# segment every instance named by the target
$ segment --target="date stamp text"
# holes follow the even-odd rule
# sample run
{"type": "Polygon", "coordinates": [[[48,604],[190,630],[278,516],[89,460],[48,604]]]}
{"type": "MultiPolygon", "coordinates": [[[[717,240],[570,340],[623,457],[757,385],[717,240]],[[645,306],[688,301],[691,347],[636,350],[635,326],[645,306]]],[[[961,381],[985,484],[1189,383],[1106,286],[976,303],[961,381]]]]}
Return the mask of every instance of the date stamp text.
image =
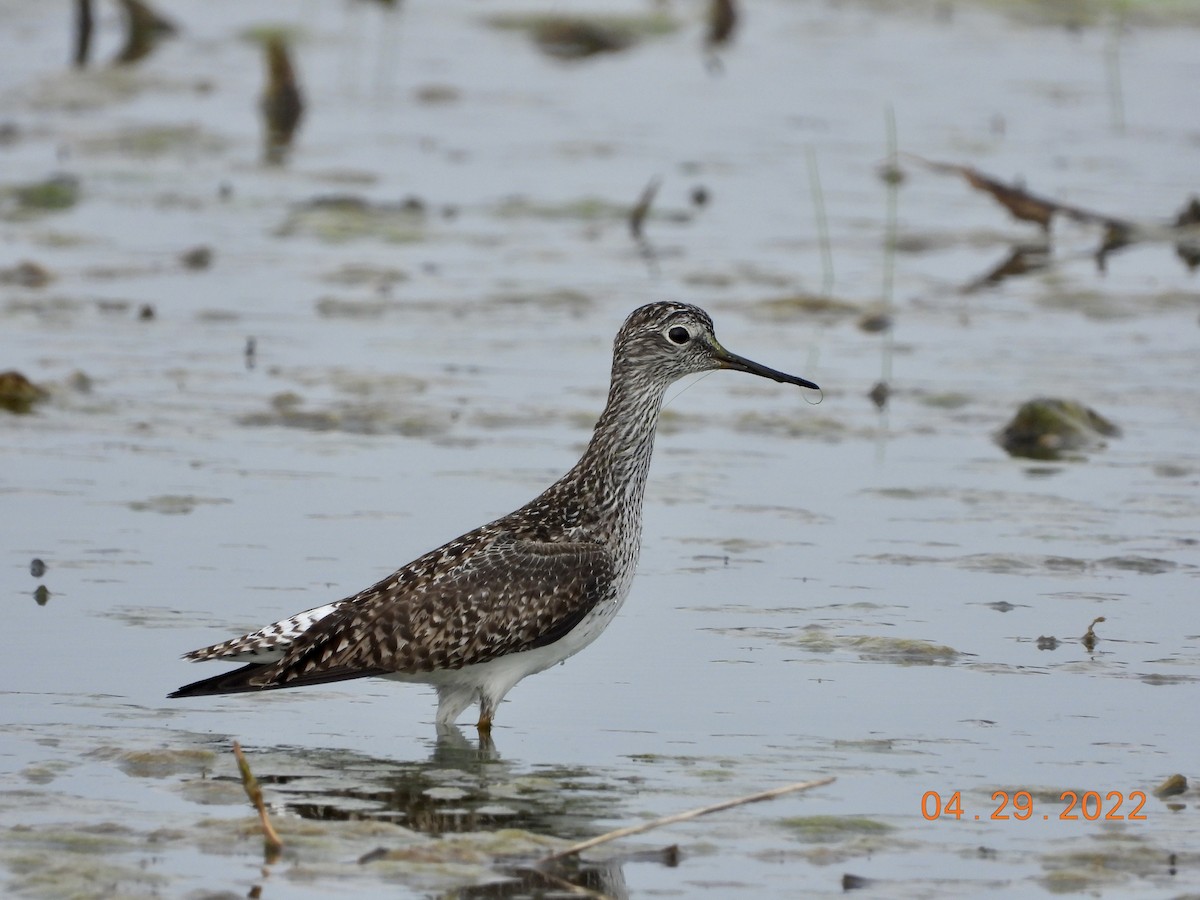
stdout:
{"type": "Polygon", "coordinates": [[[1147,799],[1145,793],[1137,790],[1126,793],[1119,791],[1063,791],[1057,804],[1050,810],[1036,809],[1034,799],[1029,791],[1008,792],[1001,789],[990,795],[994,805],[977,814],[972,814],[963,807],[961,791],[955,791],[945,798],[940,792],[931,790],[924,793],[921,799],[921,812],[924,819],[931,821],[939,819],[1004,821],[1009,820],[1025,821],[1035,819],[1047,821],[1053,818],[1066,821],[1144,821],[1148,818],[1142,811],[1147,799]]]}

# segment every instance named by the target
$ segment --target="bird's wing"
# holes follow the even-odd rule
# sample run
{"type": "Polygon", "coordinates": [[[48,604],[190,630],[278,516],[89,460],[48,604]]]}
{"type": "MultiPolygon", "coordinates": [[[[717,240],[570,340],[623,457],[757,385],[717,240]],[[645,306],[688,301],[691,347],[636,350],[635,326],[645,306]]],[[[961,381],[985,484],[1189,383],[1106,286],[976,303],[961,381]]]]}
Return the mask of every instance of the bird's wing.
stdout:
{"type": "Polygon", "coordinates": [[[317,621],[294,640],[282,660],[262,667],[250,681],[260,690],[355,677],[351,674],[416,673],[463,667],[553,643],[571,631],[603,598],[616,570],[610,550],[596,543],[498,540],[444,577],[411,588],[386,581],[317,621]]]}

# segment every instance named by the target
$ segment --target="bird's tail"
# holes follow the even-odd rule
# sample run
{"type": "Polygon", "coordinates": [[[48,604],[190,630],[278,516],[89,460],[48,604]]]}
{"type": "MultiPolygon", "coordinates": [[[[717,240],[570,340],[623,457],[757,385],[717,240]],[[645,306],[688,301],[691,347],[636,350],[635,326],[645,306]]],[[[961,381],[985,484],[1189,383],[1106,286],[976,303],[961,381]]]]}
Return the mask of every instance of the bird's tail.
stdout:
{"type": "Polygon", "coordinates": [[[170,699],[248,692],[254,692],[281,687],[283,685],[253,683],[254,676],[270,665],[253,663],[234,670],[188,684],[167,695],[170,699]]]}

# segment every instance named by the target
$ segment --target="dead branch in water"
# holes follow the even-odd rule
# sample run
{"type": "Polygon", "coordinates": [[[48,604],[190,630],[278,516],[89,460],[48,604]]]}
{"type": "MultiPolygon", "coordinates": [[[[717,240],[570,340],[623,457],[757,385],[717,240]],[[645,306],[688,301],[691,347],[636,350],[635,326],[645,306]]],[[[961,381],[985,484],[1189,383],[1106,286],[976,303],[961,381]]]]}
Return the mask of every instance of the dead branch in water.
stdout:
{"type": "Polygon", "coordinates": [[[268,864],[276,861],[282,853],[283,843],[272,825],[265,807],[261,788],[253,774],[238,742],[234,740],[233,748],[245,792],[259,815],[264,837],[264,853],[268,864]]]}
{"type": "Polygon", "coordinates": [[[693,819],[715,812],[746,804],[763,801],[829,784],[836,780],[833,776],[822,779],[797,783],[728,800],[660,818],[634,826],[623,827],[572,845],[540,860],[538,865],[544,865],[584,851],[608,842],[665,826],[693,819]]]}

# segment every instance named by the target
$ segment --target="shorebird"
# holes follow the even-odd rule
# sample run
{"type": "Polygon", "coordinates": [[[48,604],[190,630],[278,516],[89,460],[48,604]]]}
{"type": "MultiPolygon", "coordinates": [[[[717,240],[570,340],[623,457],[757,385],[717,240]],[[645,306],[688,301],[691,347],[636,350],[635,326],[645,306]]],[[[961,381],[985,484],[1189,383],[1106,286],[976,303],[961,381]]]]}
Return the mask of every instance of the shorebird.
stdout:
{"type": "Polygon", "coordinates": [[[478,730],[489,732],[500,701],[522,679],[563,661],[593,642],[615,616],[629,592],[639,551],[644,490],[665,389],[682,376],[717,369],[740,371],[816,390],[814,382],[763,366],[726,350],[715,338],[711,316],[694,305],[657,301],[632,312],[616,335],[608,400],[584,454],[570,471],[530,503],[427,553],[355,595],[302,612],[251,633],[185,654],[185,659],[242,662],[241,668],[187,685],[168,695],[173,698],[281,689],[373,676],[434,685],[438,696],[437,725],[451,725],[469,705],[479,702],[478,730]]]}

